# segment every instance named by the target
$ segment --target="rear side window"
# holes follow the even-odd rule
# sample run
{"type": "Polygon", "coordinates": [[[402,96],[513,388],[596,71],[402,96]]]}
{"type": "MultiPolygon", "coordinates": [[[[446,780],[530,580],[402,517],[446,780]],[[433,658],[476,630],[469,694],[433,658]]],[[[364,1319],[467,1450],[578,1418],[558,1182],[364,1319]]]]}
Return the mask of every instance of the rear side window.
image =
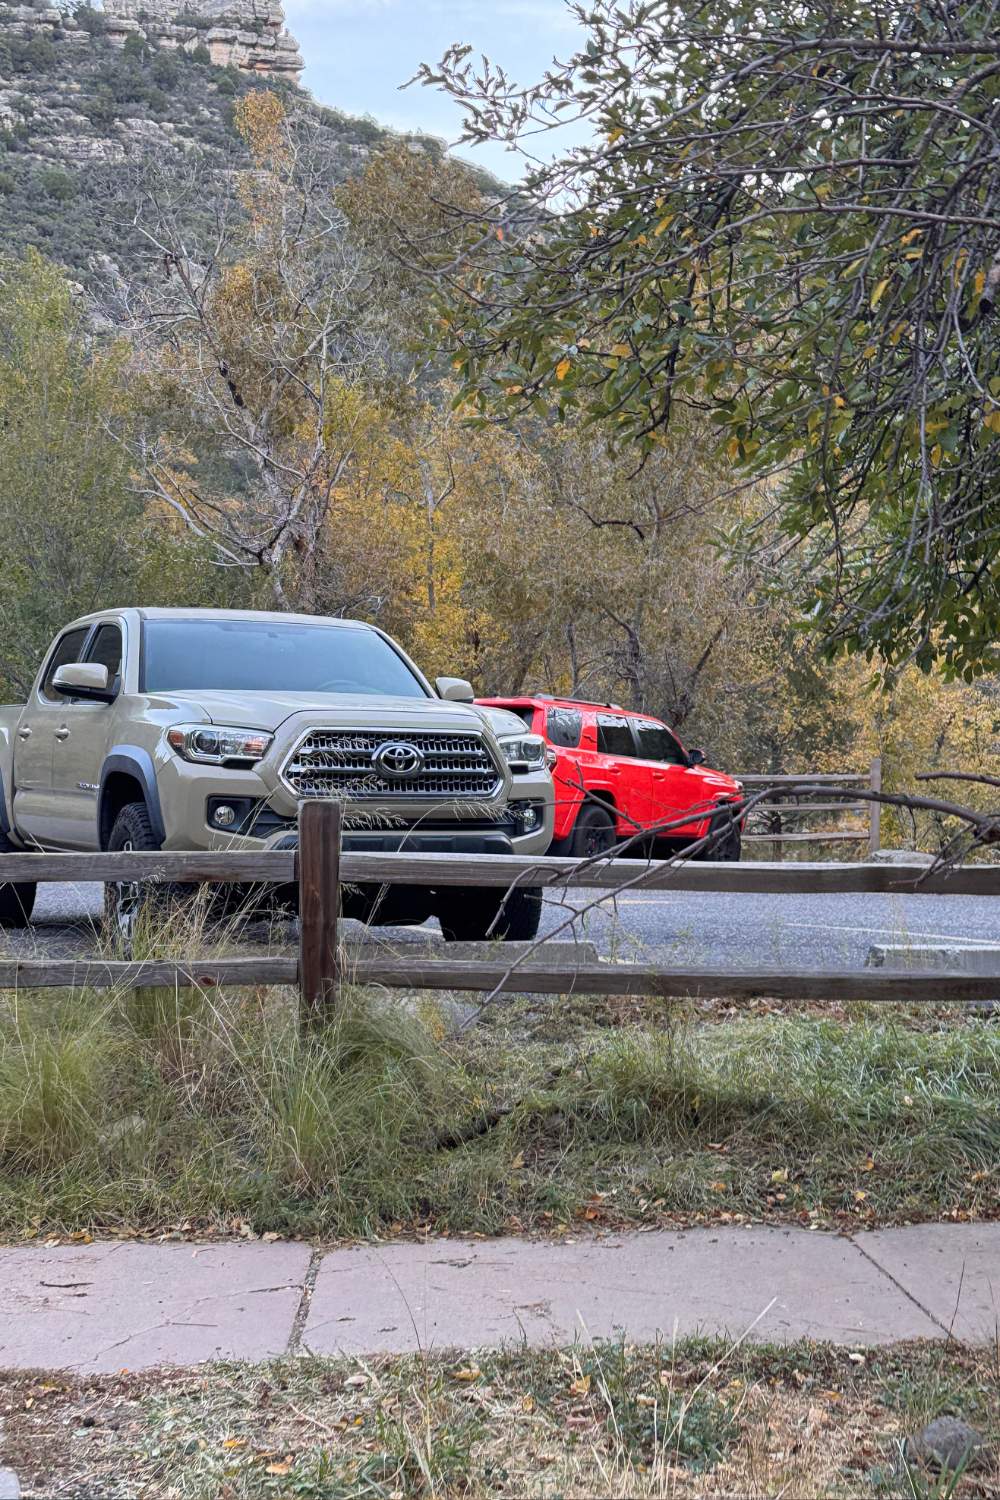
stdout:
{"type": "Polygon", "coordinates": [[[598,753],[614,756],[635,758],[637,754],[636,746],[628,720],[623,716],[597,715],[597,745],[598,753]]]}
{"type": "Polygon", "coordinates": [[[86,660],[90,663],[106,665],[108,671],[109,687],[115,688],[116,679],[120,677],[122,654],[122,636],[120,626],[109,623],[100,625],[87,652],[86,660]]]}
{"type": "Polygon", "coordinates": [[[52,701],[63,701],[62,696],[52,688],[52,680],[58,668],[64,665],[77,662],[89,632],[89,625],[68,632],[59,640],[49,661],[41,689],[41,696],[52,701]]]}
{"type": "Polygon", "coordinates": [[[578,710],[559,708],[552,708],[547,711],[546,734],[549,741],[552,745],[564,748],[576,748],[580,746],[583,724],[583,714],[578,710]]]}
{"type": "Polygon", "coordinates": [[[510,712],[515,714],[522,719],[528,731],[532,730],[535,709],[532,705],[505,704],[502,706],[510,712]]]}
{"type": "Polygon", "coordinates": [[[666,727],[659,724],[638,722],[635,726],[639,741],[641,759],[681,765],[687,765],[687,758],[680,744],[666,727]]]}

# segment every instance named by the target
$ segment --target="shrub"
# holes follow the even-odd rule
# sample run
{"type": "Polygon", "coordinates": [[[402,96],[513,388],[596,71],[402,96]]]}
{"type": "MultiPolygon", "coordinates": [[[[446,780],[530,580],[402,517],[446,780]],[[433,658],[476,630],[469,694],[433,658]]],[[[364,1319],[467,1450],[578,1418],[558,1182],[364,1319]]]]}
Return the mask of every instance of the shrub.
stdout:
{"type": "Polygon", "coordinates": [[[44,72],[54,67],[58,59],[57,49],[49,38],[41,33],[37,33],[25,47],[22,55],[25,63],[35,71],[44,72]]]}
{"type": "Polygon", "coordinates": [[[102,35],[106,28],[105,20],[101,12],[88,5],[79,5],[73,13],[78,25],[92,36],[102,35]]]}
{"type": "Polygon", "coordinates": [[[178,59],[172,51],[161,50],[154,56],[149,71],[152,82],[160,88],[166,91],[172,90],[176,85],[179,74],[179,64],[178,59]]]}
{"type": "Polygon", "coordinates": [[[4,172],[0,172],[0,195],[8,196],[14,193],[17,185],[15,179],[10,173],[4,172]]]}
{"type": "Polygon", "coordinates": [[[227,72],[223,72],[217,83],[217,89],[220,94],[225,96],[232,97],[236,95],[237,91],[237,85],[233,78],[227,72]]]}
{"type": "Polygon", "coordinates": [[[106,129],[112,127],[120,112],[118,105],[109,87],[105,84],[100,84],[94,91],[90,98],[79,102],[76,107],[86,116],[97,129],[106,129]]]}
{"type": "Polygon", "coordinates": [[[159,88],[154,87],[149,89],[147,96],[147,102],[150,109],[154,114],[164,114],[169,111],[170,103],[168,96],[159,88]]]}
{"type": "Polygon", "coordinates": [[[146,100],[149,86],[145,75],[134,56],[121,59],[118,66],[107,75],[107,85],[114,99],[119,103],[137,103],[146,100]]]}
{"type": "Polygon", "coordinates": [[[209,65],[211,62],[211,56],[207,47],[203,44],[198,44],[189,55],[194,62],[203,65],[209,65]]]}
{"type": "Polygon", "coordinates": [[[75,195],[76,190],[74,182],[68,173],[57,167],[43,169],[39,177],[40,185],[47,196],[57,201],[63,202],[71,200],[75,195]]]}
{"type": "Polygon", "coordinates": [[[130,32],[122,48],[122,56],[140,60],[144,60],[151,54],[151,50],[147,42],[136,32],[130,32]]]}

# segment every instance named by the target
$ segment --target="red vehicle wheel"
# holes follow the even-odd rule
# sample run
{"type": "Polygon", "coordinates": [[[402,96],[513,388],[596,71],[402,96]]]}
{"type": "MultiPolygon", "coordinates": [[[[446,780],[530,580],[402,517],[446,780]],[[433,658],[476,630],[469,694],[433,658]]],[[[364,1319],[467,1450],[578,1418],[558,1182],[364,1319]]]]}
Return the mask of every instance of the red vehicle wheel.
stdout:
{"type": "Polygon", "coordinates": [[[582,806],[575,823],[571,840],[570,855],[575,858],[591,858],[608,850],[616,841],[616,829],[613,817],[605,808],[592,803],[582,806]]]}
{"type": "Polygon", "coordinates": [[[741,832],[739,827],[727,814],[717,814],[712,820],[709,831],[712,835],[728,828],[727,834],[718,838],[714,844],[704,849],[696,858],[704,861],[719,862],[739,862],[741,858],[741,832]]]}

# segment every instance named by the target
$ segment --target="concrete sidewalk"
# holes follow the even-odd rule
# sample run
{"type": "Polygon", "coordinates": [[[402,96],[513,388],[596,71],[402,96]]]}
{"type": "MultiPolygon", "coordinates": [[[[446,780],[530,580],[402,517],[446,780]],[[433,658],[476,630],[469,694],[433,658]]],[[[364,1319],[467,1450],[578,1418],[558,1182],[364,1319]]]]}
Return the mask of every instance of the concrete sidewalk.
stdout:
{"type": "Polygon", "coordinates": [[[804,1338],[859,1345],[951,1336],[970,1344],[995,1340],[1000,1290],[1000,1225],[932,1225],[865,1233],[855,1239],[787,1228],[703,1228],[606,1236],[572,1243],[443,1240],[319,1251],[297,1244],[104,1243],[0,1250],[0,1367],[60,1369],[99,1373],[221,1358],[255,1360],[308,1349],[317,1353],[369,1354],[431,1348],[481,1348],[524,1339],[534,1345],[562,1344],[624,1330],[637,1342],[707,1332],[781,1342],[804,1338]]]}

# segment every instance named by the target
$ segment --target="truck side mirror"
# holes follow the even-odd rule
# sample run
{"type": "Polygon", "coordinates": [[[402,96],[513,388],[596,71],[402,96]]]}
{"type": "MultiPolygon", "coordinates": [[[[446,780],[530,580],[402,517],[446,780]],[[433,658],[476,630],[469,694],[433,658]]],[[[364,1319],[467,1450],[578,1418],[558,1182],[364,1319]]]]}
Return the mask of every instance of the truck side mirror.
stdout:
{"type": "Polygon", "coordinates": [[[94,663],[69,663],[58,668],[53,677],[52,686],[55,691],[65,696],[108,702],[113,701],[115,694],[109,690],[109,672],[106,665],[94,663]]]}
{"type": "Polygon", "coordinates": [[[700,748],[695,748],[688,752],[688,764],[692,767],[705,763],[706,759],[706,752],[700,748]]]}
{"type": "Polygon", "coordinates": [[[450,677],[440,677],[436,679],[435,686],[440,698],[450,701],[470,703],[474,701],[474,692],[470,683],[466,680],[450,677]]]}

